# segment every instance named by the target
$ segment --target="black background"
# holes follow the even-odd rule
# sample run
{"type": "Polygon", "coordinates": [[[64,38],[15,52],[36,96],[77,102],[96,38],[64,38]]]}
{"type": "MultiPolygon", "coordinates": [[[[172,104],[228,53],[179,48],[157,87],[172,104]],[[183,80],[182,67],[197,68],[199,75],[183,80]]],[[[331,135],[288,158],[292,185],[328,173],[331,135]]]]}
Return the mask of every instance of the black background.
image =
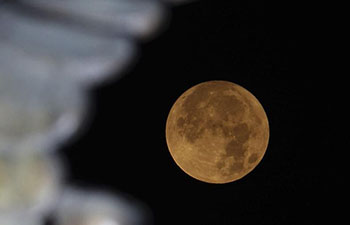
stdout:
{"type": "Polygon", "coordinates": [[[324,94],[323,81],[313,76],[303,67],[306,51],[300,50],[299,39],[303,35],[299,15],[299,6],[296,2],[248,1],[212,1],[203,0],[172,8],[172,19],[166,30],[151,41],[141,44],[140,56],[136,64],[119,79],[95,89],[91,93],[96,109],[88,130],[80,137],[63,150],[71,172],[69,183],[84,187],[88,186],[130,194],[148,205],[153,215],[155,225],[189,224],[193,225],[274,224],[316,224],[316,219],[333,217],[328,208],[335,208],[327,201],[340,196],[330,190],[335,186],[341,185],[343,181],[333,175],[337,172],[330,159],[323,162],[335,148],[327,135],[333,132],[326,115],[331,111],[329,96],[324,94]],[[261,102],[268,116],[270,125],[270,141],[265,157],[254,171],[239,181],[223,185],[214,185],[201,182],[189,177],[176,166],[168,151],[165,138],[165,124],[169,110],[177,98],[190,87],[207,80],[226,80],[239,84],[253,93],[261,102]]]}

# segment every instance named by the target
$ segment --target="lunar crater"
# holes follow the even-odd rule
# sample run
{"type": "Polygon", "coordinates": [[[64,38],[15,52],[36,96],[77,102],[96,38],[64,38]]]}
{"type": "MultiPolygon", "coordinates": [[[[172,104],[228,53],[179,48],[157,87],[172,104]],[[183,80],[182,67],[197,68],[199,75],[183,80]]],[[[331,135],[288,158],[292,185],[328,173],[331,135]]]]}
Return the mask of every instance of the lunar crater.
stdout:
{"type": "Polygon", "coordinates": [[[254,154],[251,154],[248,160],[249,163],[253,163],[257,161],[258,159],[258,154],[256,153],[252,153],[254,154]]]}
{"type": "Polygon", "coordinates": [[[248,141],[251,132],[247,124],[248,123],[240,123],[233,128],[233,132],[235,136],[236,141],[240,143],[244,143],[248,141]]]}

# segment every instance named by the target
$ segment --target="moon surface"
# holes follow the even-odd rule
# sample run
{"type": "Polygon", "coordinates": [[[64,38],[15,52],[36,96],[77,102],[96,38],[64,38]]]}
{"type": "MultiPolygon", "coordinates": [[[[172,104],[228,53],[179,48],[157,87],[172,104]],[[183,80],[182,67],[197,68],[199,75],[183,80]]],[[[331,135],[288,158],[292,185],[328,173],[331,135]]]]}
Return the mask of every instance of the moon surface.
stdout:
{"type": "Polygon", "coordinates": [[[194,178],[207,183],[227,183],[235,181],[243,177],[252,171],[259,163],[262,159],[267,149],[269,137],[269,126],[267,116],[262,106],[256,98],[248,91],[242,87],[231,82],[223,81],[208,81],[197,85],[189,89],[179,97],[171,109],[166,124],[166,138],[169,150],[177,165],[186,173],[194,178]]]}

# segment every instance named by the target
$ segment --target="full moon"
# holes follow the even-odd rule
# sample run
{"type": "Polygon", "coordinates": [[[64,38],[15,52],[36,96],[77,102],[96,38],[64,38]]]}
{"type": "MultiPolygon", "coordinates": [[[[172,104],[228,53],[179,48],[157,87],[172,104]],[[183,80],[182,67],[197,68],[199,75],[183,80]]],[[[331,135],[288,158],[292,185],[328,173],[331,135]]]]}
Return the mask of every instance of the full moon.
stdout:
{"type": "Polygon", "coordinates": [[[166,124],[166,138],[168,147],[171,155],[178,166],[186,173],[194,178],[204,182],[220,184],[232,182],[237,180],[245,176],[253,170],[261,161],[266,151],[269,138],[269,126],[266,114],[262,106],[256,98],[248,91],[244,88],[231,82],[223,81],[209,81],[197,85],[189,89],[179,97],[171,109],[166,124]]]}

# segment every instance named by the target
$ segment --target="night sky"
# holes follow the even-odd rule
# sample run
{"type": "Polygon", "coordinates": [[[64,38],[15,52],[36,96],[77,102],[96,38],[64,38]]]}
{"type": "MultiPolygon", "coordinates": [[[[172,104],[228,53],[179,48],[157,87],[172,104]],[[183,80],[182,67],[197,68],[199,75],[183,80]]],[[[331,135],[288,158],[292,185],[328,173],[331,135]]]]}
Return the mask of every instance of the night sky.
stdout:
{"type": "Polygon", "coordinates": [[[328,208],[335,207],[325,202],[340,197],[331,190],[331,186],[341,185],[343,180],[335,176],[337,169],[331,166],[325,169],[323,160],[329,156],[325,154],[335,148],[327,135],[333,130],[324,115],[316,112],[330,113],[327,96],[319,93],[321,83],[302,69],[301,60],[304,54],[299,48],[298,39],[301,35],[296,4],[267,1],[215,1],[201,0],[190,4],[173,8],[171,21],[165,30],[152,40],[140,44],[140,55],[135,65],[125,72],[122,78],[92,90],[91,94],[96,109],[88,129],[76,140],[65,147],[63,151],[71,171],[70,183],[82,187],[88,186],[130,194],[148,205],[153,214],[155,225],[178,225],[182,224],[199,225],[254,225],[316,224],[316,220],[330,215],[328,208]],[[189,88],[201,82],[211,80],[224,80],[236,83],[246,88],[258,98],[267,113],[270,125],[270,140],[266,154],[255,170],[242,179],[232,183],[221,185],[203,183],[188,176],[175,164],[168,151],[165,136],[165,124],[170,109],[178,97],[189,88]]]}

